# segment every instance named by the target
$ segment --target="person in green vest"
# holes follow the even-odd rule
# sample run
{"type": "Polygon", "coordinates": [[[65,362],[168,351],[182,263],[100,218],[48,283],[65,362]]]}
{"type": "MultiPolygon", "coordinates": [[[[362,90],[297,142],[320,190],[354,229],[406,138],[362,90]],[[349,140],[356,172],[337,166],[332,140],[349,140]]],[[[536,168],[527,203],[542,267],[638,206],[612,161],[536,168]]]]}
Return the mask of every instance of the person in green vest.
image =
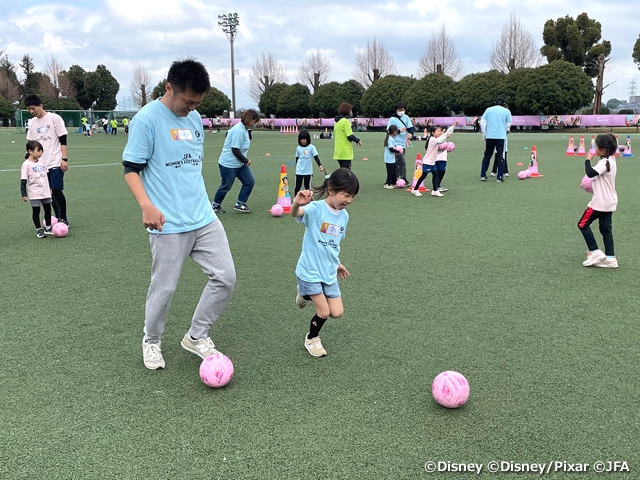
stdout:
{"type": "Polygon", "coordinates": [[[128,135],[129,131],[129,126],[128,128],[129,123],[129,119],[126,117],[125,116],[122,120],[122,122],[124,129],[125,134],[128,135]]]}
{"type": "Polygon", "coordinates": [[[85,114],[81,119],[81,124],[84,137],[88,135],[88,119],[85,114]]]}
{"type": "Polygon", "coordinates": [[[343,168],[351,169],[351,164],[354,157],[352,142],[356,143],[359,147],[362,145],[360,140],[353,135],[350,119],[352,116],[352,105],[348,103],[344,102],[339,105],[338,110],[339,115],[335,117],[334,131],[335,135],[334,152],[333,158],[338,161],[340,167],[343,168]]]}
{"type": "Polygon", "coordinates": [[[111,129],[112,135],[117,135],[117,129],[118,123],[116,119],[114,117],[110,122],[111,129]]]}

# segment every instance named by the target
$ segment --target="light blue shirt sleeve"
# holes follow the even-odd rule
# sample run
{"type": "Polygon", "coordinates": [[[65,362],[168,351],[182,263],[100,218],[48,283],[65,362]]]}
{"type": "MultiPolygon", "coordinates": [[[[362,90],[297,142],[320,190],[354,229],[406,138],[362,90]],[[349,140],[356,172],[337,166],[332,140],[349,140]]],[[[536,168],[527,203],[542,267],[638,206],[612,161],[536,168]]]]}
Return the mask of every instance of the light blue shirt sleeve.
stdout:
{"type": "Polygon", "coordinates": [[[241,168],[244,164],[232,153],[231,148],[238,148],[245,157],[247,155],[250,145],[250,141],[248,136],[248,132],[242,123],[240,121],[228,131],[219,159],[219,164],[229,168],[241,168]]]}

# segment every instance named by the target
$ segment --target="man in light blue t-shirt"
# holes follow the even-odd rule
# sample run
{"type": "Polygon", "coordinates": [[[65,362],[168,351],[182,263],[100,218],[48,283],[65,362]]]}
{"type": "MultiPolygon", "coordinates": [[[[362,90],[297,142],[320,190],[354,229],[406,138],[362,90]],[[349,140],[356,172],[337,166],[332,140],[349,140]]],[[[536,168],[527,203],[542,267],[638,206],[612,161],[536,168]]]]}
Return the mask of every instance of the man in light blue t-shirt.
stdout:
{"type": "Polygon", "coordinates": [[[501,96],[496,99],[496,105],[489,107],[484,113],[480,125],[485,143],[485,150],[481,168],[481,180],[486,181],[486,175],[494,149],[498,158],[497,182],[503,182],[504,158],[504,145],[511,125],[512,119],[510,111],[504,107],[505,99],[501,96]]]}
{"type": "Polygon", "coordinates": [[[130,134],[123,155],[126,182],[142,209],[142,221],[149,233],[152,257],[151,281],[146,300],[144,334],[142,346],[144,365],[150,370],[162,369],[166,366],[161,351],[161,338],[172,296],[176,287],[184,260],[189,256],[200,265],[209,278],[193,316],[190,328],[181,341],[182,348],[203,358],[218,352],[209,335],[210,328],[228,302],[235,284],[235,269],[224,228],[210,207],[202,173],[204,134],[201,118],[196,109],[210,89],[209,76],[204,66],[192,58],[174,62],[169,70],[164,94],[160,99],[146,105],[135,115],[130,124],[130,134]]]}

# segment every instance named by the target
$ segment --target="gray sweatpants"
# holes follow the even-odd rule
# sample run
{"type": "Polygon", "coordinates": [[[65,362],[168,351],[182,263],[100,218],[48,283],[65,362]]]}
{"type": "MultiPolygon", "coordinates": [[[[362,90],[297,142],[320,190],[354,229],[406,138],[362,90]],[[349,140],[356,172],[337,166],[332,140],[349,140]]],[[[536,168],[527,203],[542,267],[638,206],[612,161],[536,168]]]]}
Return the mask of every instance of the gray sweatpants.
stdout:
{"type": "Polygon", "coordinates": [[[150,242],[152,258],[151,280],[146,301],[144,333],[144,342],[159,342],[164,331],[165,321],[184,261],[189,256],[200,265],[203,271],[209,278],[194,313],[188,334],[195,339],[207,338],[210,328],[225,307],[231,295],[236,279],[235,269],[224,227],[220,221],[216,220],[210,224],[194,231],[176,234],[150,234],[150,242]]]}

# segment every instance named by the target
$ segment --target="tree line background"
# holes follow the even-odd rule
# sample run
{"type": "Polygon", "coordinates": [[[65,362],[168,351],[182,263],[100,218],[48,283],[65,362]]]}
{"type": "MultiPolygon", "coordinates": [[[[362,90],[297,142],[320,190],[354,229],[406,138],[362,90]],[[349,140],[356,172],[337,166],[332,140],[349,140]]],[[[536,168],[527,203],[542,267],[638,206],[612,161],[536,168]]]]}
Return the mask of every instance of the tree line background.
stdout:
{"type": "MultiPolygon", "coordinates": [[[[405,101],[408,113],[413,116],[479,115],[501,95],[505,96],[510,110],[517,115],[571,114],[590,105],[588,113],[609,113],[602,101],[604,72],[611,52],[611,42],[601,39],[601,24],[584,13],[574,18],[567,16],[546,22],[542,34],[544,45],[539,50],[534,37],[513,12],[503,26],[500,37],[493,46],[489,59],[491,71],[463,75],[463,67],[454,43],[444,27],[433,32],[418,63],[418,77],[398,75],[391,54],[375,35],[355,56],[353,79],[340,83],[331,80],[331,62],[321,51],[313,51],[297,70],[295,83],[288,85],[286,69],[271,52],[262,52],[255,61],[250,77],[250,92],[262,115],[284,117],[334,117],[339,103],[346,101],[354,105],[354,115],[375,117],[392,115],[396,101],[405,101]]],[[[0,47],[0,118],[9,118],[28,93],[39,94],[46,110],[114,110],[120,85],[105,65],[99,65],[91,72],[75,64],[65,70],[53,55],[41,71],[37,71],[32,58],[26,53],[18,64],[13,63],[0,47]]],[[[152,89],[150,75],[142,65],[133,71],[129,89],[134,101],[139,107],[164,94],[165,78],[152,89]]],[[[217,88],[211,88],[198,110],[203,116],[214,117],[232,109],[230,98],[217,88]]],[[[640,36],[631,53],[634,62],[640,66],[640,36]]],[[[612,98],[611,107],[620,102],[612,98]]]]}

